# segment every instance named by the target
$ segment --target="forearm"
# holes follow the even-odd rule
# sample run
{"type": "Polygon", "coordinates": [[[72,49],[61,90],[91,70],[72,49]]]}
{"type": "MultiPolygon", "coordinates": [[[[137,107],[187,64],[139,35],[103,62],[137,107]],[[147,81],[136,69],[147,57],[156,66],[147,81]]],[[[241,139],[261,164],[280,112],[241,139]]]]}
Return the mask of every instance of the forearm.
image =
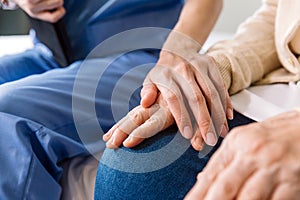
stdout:
{"type": "Polygon", "coordinates": [[[216,22],[221,11],[223,4],[223,0],[187,0],[187,1],[182,11],[178,21],[174,28],[174,30],[183,34],[191,38],[197,42],[201,47],[205,41],[210,33],[216,22]]]}
{"type": "Polygon", "coordinates": [[[220,42],[214,45],[209,49],[208,54],[216,60],[227,88],[231,94],[233,94],[243,89],[248,87],[253,83],[262,79],[267,74],[281,66],[278,57],[275,45],[275,20],[277,5],[271,0],[267,0],[259,10],[250,18],[245,21],[239,28],[233,40],[220,42]]]}

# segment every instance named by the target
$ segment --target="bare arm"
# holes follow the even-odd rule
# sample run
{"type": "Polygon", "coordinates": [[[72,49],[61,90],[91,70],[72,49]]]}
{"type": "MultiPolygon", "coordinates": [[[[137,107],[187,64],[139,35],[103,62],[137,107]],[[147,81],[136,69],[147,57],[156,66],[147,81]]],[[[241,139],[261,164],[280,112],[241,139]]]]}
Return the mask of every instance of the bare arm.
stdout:
{"type": "Polygon", "coordinates": [[[177,31],[186,35],[190,37],[196,41],[201,45],[204,43],[214,26],[221,12],[223,5],[223,0],[188,0],[185,5],[182,11],[179,19],[173,30],[177,31]]]}

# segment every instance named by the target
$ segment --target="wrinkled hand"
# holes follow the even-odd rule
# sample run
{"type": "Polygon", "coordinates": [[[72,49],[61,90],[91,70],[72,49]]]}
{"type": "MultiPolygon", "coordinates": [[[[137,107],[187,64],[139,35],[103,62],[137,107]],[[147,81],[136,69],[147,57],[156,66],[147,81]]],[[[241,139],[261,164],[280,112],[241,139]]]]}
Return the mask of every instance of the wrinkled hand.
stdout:
{"type": "Polygon", "coordinates": [[[14,2],[30,16],[34,18],[53,23],[57,22],[59,19],[63,17],[66,11],[65,10],[63,6],[64,1],[62,0],[11,0],[14,2]]]}
{"type": "Polygon", "coordinates": [[[236,199],[241,200],[254,199],[265,200],[299,199],[300,195],[300,133],[299,129],[300,123],[300,112],[292,111],[277,116],[260,123],[256,123],[234,129],[224,141],[219,150],[215,153],[202,173],[198,174],[198,180],[191,191],[187,194],[186,199],[207,199],[211,200],[218,199],[227,200],[236,199]]]}
{"type": "Polygon", "coordinates": [[[216,145],[218,135],[225,136],[228,131],[228,127],[226,117],[233,119],[233,114],[232,107],[227,90],[215,62],[211,57],[204,55],[200,55],[198,52],[200,48],[196,42],[189,38],[178,33],[172,32],[168,38],[161,52],[159,61],[156,66],[152,69],[145,79],[141,93],[141,105],[145,108],[147,108],[155,103],[159,93],[165,101],[180,131],[185,138],[190,139],[194,136],[200,144],[204,141],[209,145],[216,145]]]}
{"type": "Polygon", "coordinates": [[[158,97],[157,103],[148,108],[144,108],[141,106],[139,106],[130,111],[127,115],[116,124],[103,136],[103,140],[105,141],[108,148],[117,148],[123,143],[124,146],[129,148],[137,145],[142,142],[146,138],[148,138],[154,135],[174,123],[174,120],[171,114],[167,108],[166,102],[162,98],[158,97]]]}

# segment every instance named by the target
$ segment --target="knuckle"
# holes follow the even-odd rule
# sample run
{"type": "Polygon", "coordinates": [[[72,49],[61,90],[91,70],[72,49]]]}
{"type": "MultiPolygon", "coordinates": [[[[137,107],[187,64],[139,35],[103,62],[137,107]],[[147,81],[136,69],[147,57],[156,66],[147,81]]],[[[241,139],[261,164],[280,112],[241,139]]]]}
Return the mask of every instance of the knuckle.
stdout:
{"type": "Polygon", "coordinates": [[[128,114],[128,116],[132,122],[135,122],[133,123],[139,124],[142,120],[143,122],[143,118],[142,111],[140,110],[135,110],[133,111],[128,114]]]}
{"type": "Polygon", "coordinates": [[[229,184],[224,184],[223,188],[222,186],[223,190],[223,194],[227,194],[231,196],[231,194],[233,194],[234,193],[236,188],[235,187],[232,183],[227,183],[229,184]]]}
{"type": "Polygon", "coordinates": [[[210,96],[212,100],[219,98],[219,95],[217,91],[215,90],[217,89],[212,89],[210,93],[210,96]]]}
{"type": "Polygon", "coordinates": [[[166,100],[171,103],[173,103],[177,101],[178,101],[177,95],[173,92],[172,92],[169,90],[166,94],[166,100]]]}
{"type": "Polygon", "coordinates": [[[234,141],[239,137],[243,137],[242,134],[239,134],[244,131],[244,127],[236,127],[234,128],[230,131],[230,134],[228,134],[227,139],[227,140],[234,141]]]}
{"type": "Polygon", "coordinates": [[[183,61],[179,61],[176,66],[176,68],[179,73],[179,75],[182,75],[187,77],[190,73],[191,69],[190,71],[190,65],[189,65],[183,61]]]}
{"type": "Polygon", "coordinates": [[[189,102],[193,104],[204,104],[205,102],[205,100],[203,96],[202,97],[202,93],[198,92],[196,92],[192,95],[191,96],[190,98],[189,96],[189,102]]]}
{"type": "Polygon", "coordinates": [[[146,122],[150,125],[148,126],[155,126],[160,129],[162,129],[165,123],[165,120],[163,120],[159,117],[157,116],[153,116],[146,122]]]}
{"type": "Polygon", "coordinates": [[[37,12],[37,8],[34,6],[30,4],[28,5],[27,6],[28,14],[33,14],[37,12]]]}
{"type": "Polygon", "coordinates": [[[199,126],[202,127],[208,127],[212,126],[212,124],[211,120],[202,120],[199,122],[199,126]]]}
{"type": "Polygon", "coordinates": [[[153,116],[150,118],[148,118],[150,119],[146,122],[150,124],[155,124],[160,122],[162,120],[157,116],[153,116]]]}
{"type": "Polygon", "coordinates": [[[248,144],[247,147],[247,152],[251,153],[255,153],[262,149],[265,145],[265,140],[258,138],[257,138],[250,143],[252,144],[248,143],[246,144],[248,144]]]}

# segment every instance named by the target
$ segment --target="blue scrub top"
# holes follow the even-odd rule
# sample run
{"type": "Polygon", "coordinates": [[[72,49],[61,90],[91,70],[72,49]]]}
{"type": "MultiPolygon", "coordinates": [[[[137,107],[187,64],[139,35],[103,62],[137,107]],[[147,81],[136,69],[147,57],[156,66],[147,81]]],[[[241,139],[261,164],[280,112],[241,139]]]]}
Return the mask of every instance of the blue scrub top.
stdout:
{"type": "Polygon", "coordinates": [[[93,48],[107,38],[123,31],[135,28],[144,27],[155,27],[172,28],[178,19],[182,7],[184,2],[181,0],[65,0],[64,5],[67,12],[63,19],[66,29],[67,35],[69,39],[72,53],[74,60],[84,59],[93,48]]]}

